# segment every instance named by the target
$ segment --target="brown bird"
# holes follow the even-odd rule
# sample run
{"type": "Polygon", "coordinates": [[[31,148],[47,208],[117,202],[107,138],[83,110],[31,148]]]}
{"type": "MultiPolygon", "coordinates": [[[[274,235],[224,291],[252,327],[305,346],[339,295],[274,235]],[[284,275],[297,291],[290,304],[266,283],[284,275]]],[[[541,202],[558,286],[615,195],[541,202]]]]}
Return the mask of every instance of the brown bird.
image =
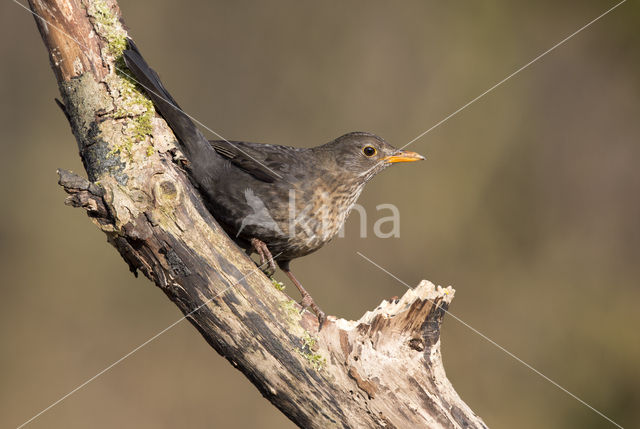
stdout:
{"type": "Polygon", "coordinates": [[[124,52],[125,62],[133,77],[143,88],[176,136],[180,148],[189,162],[189,175],[201,194],[206,206],[227,233],[248,253],[256,252],[260,257],[262,266],[269,265],[265,272],[270,277],[275,271],[277,263],[302,294],[302,308],[310,308],[316,313],[321,328],[326,316],[290,270],[290,261],[318,250],[338,233],[366,183],[375,175],[394,163],[422,160],[422,156],[414,152],[398,150],[376,135],[363,132],[349,133],[321,146],[306,148],[223,140],[207,141],[195,124],[181,109],[143,58],[134,43],[129,39],[129,49],[124,52]]]}

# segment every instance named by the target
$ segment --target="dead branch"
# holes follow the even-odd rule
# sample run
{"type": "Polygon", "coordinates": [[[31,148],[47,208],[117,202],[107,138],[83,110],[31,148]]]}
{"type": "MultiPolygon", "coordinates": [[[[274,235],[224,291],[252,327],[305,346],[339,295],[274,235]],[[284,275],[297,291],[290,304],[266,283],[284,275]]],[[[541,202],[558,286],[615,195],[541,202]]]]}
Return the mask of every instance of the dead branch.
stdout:
{"type": "Polygon", "coordinates": [[[425,281],[394,302],[385,302],[356,322],[332,318],[319,333],[315,315],[299,312],[301,307],[276,287],[218,226],[179,167],[173,162],[174,136],[136,85],[123,75],[121,57],[127,33],[122,24],[119,7],[114,0],[30,0],[30,6],[36,17],[63,100],[62,107],[71,125],[89,180],[65,171],[59,171],[60,183],[69,195],[67,204],[84,208],[136,274],[139,270],[156,284],[177,305],[208,343],[251,381],[267,399],[302,428],[349,427],[383,427],[482,428],[487,427],[458,396],[445,375],[440,353],[440,325],[455,291],[436,287],[425,281]]]}

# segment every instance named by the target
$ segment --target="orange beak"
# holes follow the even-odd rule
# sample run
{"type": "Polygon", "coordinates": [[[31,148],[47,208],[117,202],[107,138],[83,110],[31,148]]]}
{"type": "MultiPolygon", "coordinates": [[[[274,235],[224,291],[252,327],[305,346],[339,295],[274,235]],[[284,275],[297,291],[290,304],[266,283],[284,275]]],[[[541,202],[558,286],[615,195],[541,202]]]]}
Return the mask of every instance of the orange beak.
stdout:
{"type": "Polygon", "coordinates": [[[415,161],[424,160],[425,158],[419,154],[415,152],[409,151],[403,151],[401,150],[393,155],[387,156],[381,160],[391,163],[404,162],[411,162],[415,161]]]}

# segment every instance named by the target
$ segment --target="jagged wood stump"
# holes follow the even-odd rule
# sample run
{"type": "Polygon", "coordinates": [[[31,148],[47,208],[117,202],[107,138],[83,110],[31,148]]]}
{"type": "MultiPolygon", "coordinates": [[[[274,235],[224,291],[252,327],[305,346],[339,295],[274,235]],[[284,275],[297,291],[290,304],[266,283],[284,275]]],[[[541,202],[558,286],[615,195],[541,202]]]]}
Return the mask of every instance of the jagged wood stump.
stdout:
{"type": "Polygon", "coordinates": [[[267,399],[302,428],[351,427],[380,427],[485,428],[484,424],[459,397],[445,375],[440,354],[440,324],[455,291],[436,287],[425,281],[396,301],[384,303],[355,322],[331,318],[319,333],[315,315],[300,312],[300,307],[258,270],[253,262],[228,238],[205,208],[185,175],[174,161],[175,139],[169,128],[155,113],[151,104],[127,76],[121,60],[126,34],[115,0],[34,0],[29,2],[42,36],[63,98],[62,106],[76,138],[89,181],[67,171],[59,171],[59,182],[69,194],[66,203],[84,209],[125,259],[133,273],[140,271],[162,289],[215,350],[243,373],[267,399]]]}

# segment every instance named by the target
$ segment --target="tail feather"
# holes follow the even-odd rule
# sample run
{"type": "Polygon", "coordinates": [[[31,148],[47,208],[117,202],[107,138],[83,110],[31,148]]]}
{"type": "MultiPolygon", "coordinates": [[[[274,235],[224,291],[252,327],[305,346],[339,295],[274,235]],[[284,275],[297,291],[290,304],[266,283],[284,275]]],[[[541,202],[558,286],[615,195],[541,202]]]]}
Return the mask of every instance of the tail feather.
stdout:
{"type": "Polygon", "coordinates": [[[178,139],[181,148],[188,160],[192,162],[205,159],[218,158],[208,141],[189,117],[179,106],[163,85],[157,74],[147,63],[132,40],[128,39],[128,49],[124,51],[123,55],[125,62],[133,77],[144,89],[149,98],[153,101],[154,106],[166,121],[178,139]]]}

